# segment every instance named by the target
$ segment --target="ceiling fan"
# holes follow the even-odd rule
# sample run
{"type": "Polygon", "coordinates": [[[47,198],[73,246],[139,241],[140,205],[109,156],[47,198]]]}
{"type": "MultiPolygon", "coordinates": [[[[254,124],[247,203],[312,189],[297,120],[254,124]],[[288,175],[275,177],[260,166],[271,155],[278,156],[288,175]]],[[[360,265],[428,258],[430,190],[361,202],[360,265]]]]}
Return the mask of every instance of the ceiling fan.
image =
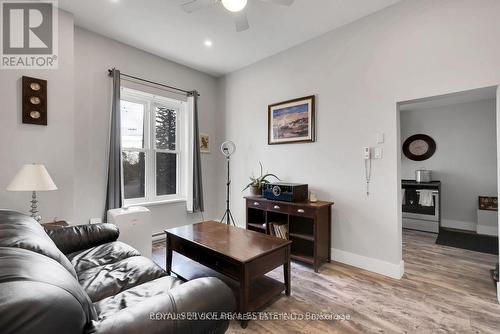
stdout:
{"type": "MultiPolygon", "coordinates": [[[[187,13],[191,13],[200,9],[221,3],[225,9],[227,9],[233,15],[235,22],[236,31],[239,32],[249,29],[249,25],[246,13],[244,10],[246,7],[248,0],[191,0],[181,5],[182,9],[187,13]]],[[[295,0],[259,0],[259,1],[271,3],[279,5],[289,6],[293,4],[295,0]]]]}

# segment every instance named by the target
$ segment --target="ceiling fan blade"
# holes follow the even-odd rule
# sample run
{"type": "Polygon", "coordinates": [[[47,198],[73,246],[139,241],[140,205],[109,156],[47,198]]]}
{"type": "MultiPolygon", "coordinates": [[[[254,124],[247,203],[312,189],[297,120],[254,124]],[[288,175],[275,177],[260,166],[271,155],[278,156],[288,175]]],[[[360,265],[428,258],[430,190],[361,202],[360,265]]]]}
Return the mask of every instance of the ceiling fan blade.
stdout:
{"type": "Polygon", "coordinates": [[[246,11],[241,11],[239,12],[233,13],[233,15],[235,23],[236,30],[237,32],[241,32],[246,30],[249,29],[249,25],[246,13],[244,12],[246,11]]]}
{"type": "Polygon", "coordinates": [[[278,5],[289,6],[293,4],[294,2],[294,0],[262,0],[260,1],[271,3],[278,5]]]}
{"type": "Polygon", "coordinates": [[[209,7],[209,6],[217,4],[220,0],[191,0],[181,5],[181,7],[185,12],[190,13],[194,12],[205,7],[209,7]]]}

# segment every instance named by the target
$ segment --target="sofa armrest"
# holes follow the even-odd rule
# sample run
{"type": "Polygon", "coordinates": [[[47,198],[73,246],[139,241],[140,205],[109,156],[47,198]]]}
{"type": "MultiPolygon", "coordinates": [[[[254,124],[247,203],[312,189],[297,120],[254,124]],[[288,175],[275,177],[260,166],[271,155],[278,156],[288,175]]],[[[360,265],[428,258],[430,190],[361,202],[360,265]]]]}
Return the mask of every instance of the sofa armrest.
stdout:
{"type": "Polygon", "coordinates": [[[207,277],[193,280],[185,283],[171,290],[166,294],[150,297],[143,301],[130,307],[125,308],[99,322],[94,321],[94,327],[95,333],[107,334],[142,333],[154,334],[175,333],[189,334],[194,333],[225,333],[229,324],[229,320],[220,320],[222,312],[235,312],[236,304],[232,290],[218,278],[207,277]],[[188,320],[182,317],[188,317],[189,312],[198,314],[217,314],[219,320],[188,320]]]}
{"type": "Polygon", "coordinates": [[[106,223],[101,223],[97,224],[89,224],[63,227],[56,229],[46,229],[46,232],[49,236],[63,253],[66,254],[86,249],[102,244],[115,241],[119,235],[119,230],[115,225],[106,223]]]}

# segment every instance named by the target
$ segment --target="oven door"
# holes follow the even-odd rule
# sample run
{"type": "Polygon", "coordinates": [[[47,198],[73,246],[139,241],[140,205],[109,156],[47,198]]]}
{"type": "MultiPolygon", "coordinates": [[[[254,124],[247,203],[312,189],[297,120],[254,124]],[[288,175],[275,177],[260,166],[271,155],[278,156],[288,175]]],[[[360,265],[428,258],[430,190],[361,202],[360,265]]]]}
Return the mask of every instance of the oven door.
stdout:
{"type": "Polygon", "coordinates": [[[435,190],[433,192],[433,206],[423,206],[418,203],[419,194],[419,190],[413,190],[416,194],[411,193],[412,190],[407,188],[405,191],[405,201],[402,208],[402,217],[407,218],[439,222],[440,218],[440,212],[439,208],[440,204],[439,191],[435,190]]]}

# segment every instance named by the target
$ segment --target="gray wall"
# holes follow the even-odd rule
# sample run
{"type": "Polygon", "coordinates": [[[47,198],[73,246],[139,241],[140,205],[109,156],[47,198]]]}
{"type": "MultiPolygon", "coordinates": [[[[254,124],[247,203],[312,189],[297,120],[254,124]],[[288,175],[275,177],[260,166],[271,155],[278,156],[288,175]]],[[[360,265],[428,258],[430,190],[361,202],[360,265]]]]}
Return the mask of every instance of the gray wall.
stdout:
{"type": "Polygon", "coordinates": [[[410,160],[402,155],[401,178],[414,179],[414,170],[423,168],[431,169],[433,173],[433,179],[442,181],[442,225],[460,229],[476,230],[478,195],[497,196],[497,182],[496,101],[493,99],[452,105],[436,108],[405,111],[401,111],[401,138],[402,142],[411,135],[421,133],[429,135],[436,141],[437,147],[436,153],[428,160],[420,162],[410,160]]]}
{"type": "MultiPolygon", "coordinates": [[[[229,75],[223,79],[226,136],[234,140],[240,149],[233,159],[233,183],[236,189],[243,186],[252,170],[256,170],[260,159],[270,171],[280,175],[286,181],[307,182],[320,198],[335,201],[333,212],[332,252],[335,259],[392,276],[401,276],[402,262],[401,212],[398,202],[400,194],[400,177],[398,167],[400,159],[400,146],[397,102],[496,85],[500,82],[500,44],[493,42],[500,39],[500,22],[497,14],[500,10],[500,2],[495,0],[422,0],[418,1],[404,1],[377,13],[229,75]],[[317,94],[317,143],[267,146],[267,106],[272,103],[312,94],[317,94]],[[384,159],[373,161],[373,178],[370,196],[366,196],[362,150],[363,146],[376,146],[376,132],[385,132],[384,159]]],[[[244,203],[238,191],[232,195],[235,218],[241,225],[244,220],[244,203]]]]}

